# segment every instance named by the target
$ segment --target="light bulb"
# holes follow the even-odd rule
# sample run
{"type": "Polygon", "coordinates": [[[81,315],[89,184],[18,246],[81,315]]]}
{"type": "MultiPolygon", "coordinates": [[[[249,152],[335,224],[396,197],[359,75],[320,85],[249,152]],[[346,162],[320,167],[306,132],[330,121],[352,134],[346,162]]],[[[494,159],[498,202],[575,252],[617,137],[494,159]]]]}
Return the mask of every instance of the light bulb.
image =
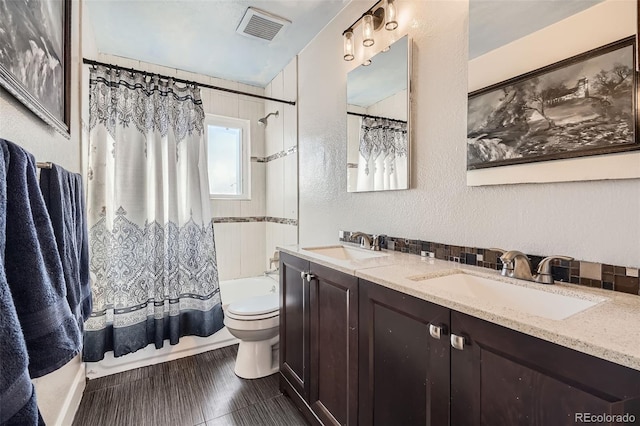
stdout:
{"type": "Polygon", "coordinates": [[[367,14],[362,18],[363,30],[363,44],[366,48],[374,45],[373,32],[374,31],[373,26],[373,14],[367,14]]]}
{"type": "Polygon", "coordinates": [[[385,28],[390,31],[395,30],[398,26],[396,14],[396,8],[394,0],[387,0],[387,6],[385,14],[386,16],[386,21],[385,28]]]}
{"type": "Polygon", "coordinates": [[[362,64],[363,66],[367,66],[371,65],[372,62],[371,59],[366,59],[362,64]]]}
{"type": "Polygon", "coordinates": [[[350,29],[344,33],[344,57],[343,57],[345,61],[350,61],[354,59],[353,31],[350,29]]]}

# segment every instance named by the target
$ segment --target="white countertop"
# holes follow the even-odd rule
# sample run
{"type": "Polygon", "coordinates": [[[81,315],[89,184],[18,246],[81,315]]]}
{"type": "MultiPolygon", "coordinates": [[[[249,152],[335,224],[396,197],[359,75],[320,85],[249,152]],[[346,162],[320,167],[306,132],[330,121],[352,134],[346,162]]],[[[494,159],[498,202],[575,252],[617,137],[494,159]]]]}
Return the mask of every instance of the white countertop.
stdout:
{"type": "Polygon", "coordinates": [[[548,285],[502,277],[499,272],[484,268],[391,251],[382,251],[387,256],[355,260],[339,260],[315,253],[299,246],[277,247],[281,251],[340,271],[433,303],[539,338],[635,369],[640,371],[640,297],[618,292],[562,283],[548,285]],[[484,300],[464,296],[429,286],[429,279],[456,273],[463,273],[505,282],[521,286],[598,302],[596,305],[562,320],[554,320],[529,314],[484,300]]]}

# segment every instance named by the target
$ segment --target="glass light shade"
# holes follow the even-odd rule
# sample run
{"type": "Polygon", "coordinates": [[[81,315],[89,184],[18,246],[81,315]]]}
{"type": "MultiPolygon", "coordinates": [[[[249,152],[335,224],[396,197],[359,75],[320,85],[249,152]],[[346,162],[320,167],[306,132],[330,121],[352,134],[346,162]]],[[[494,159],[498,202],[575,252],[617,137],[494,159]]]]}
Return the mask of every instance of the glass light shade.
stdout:
{"type": "Polygon", "coordinates": [[[368,47],[374,45],[373,32],[374,32],[373,23],[373,15],[367,14],[362,18],[363,30],[363,46],[368,47]]]}
{"type": "Polygon", "coordinates": [[[349,30],[344,33],[344,57],[343,57],[345,61],[350,61],[354,59],[353,31],[349,30]]]}
{"type": "Polygon", "coordinates": [[[385,28],[390,31],[395,30],[398,26],[397,17],[397,13],[395,4],[394,0],[387,0],[387,6],[385,14],[386,20],[385,28]]]}
{"type": "Polygon", "coordinates": [[[372,62],[371,59],[369,59],[365,60],[362,64],[363,66],[367,66],[371,65],[372,62]]]}

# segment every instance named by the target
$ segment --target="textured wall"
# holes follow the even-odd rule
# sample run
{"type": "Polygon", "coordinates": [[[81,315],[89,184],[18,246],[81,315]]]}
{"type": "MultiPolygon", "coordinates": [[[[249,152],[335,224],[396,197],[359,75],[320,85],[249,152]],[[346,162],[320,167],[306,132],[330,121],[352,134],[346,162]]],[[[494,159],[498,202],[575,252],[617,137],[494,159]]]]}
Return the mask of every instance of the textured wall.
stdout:
{"type": "Polygon", "coordinates": [[[399,1],[400,21],[399,36],[407,32],[414,40],[413,81],[413,133],[412,190],[387,193],[346,193],[346,156],[346,74],[355,64],[343,62],[341,32],[371,5],[358,0],[351,3],[299,55],[300,244],[305,245],[336,243],[339,229],[359,230],[469,246],[516,248],[532,254],[565,253],[580,259],[632,266],[640,264],[640,180],[630,180],[531,184],[485,187],[466,187],[467,30],[468,4],[463,1],[399,1]]]}
{"type": "MultiPolygon", "coordinates": [[[[67,139],[57,133],[3,89],[0,89],[0,138],[9,140],[21,146],[33,154],[37,161],[51,161],[71,171],[80,172],[80,134],[79,105],[79,64],[80,46],[79,27],[79,3],[73,2],[72,42],[71,121],[71,140],[67,139]]],[[[84,384],[84,366],[79,355],[62,368],[50,374],[34,380],[39,407],[47,424],[59,424],[64,417],[71,401],[72,393],[84,384]],[[78,384],[77,378],[82,379],[78,384]]],[[[73,406],[71,410],[78,408],[73,406]]]]}

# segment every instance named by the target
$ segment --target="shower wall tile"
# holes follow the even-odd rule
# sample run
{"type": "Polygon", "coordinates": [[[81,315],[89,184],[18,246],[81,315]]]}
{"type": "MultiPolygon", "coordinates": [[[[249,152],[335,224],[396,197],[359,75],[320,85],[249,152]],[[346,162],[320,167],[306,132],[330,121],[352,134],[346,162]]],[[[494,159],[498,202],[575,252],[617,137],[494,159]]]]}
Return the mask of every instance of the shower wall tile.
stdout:
{"type": "Polygon", "coordinates": [[[266,163],[266,215],[274,217],[284,217],[284,163],[285,156],[266,163]]]}
{"type": "Polygon", "coordinates": [[[297,111],[295,106],[283,104],[282,106],[283,114],[283,132],[284,130],[283,139],[283,150],[287,151],[286,150],[292,147],[297,147],[297,111]]]}
{"type": "Polygon", "coordinates": [[[211,199],[211,211],[213,217],[236,217],[241,216],[242,206],[242,201],[235,200],[211,199]]]}
{"type": "MultiPolygon", "coordinates": [[[[239,201],[241,210],[240,216],[247,217],[264,216],[266,211],[266,167],[265,163],[252,162],[250,163],[251,167],[251,200],[239,201]]],[[[215,215],[215,217],[223,217],[223,215],[215,215]]],[[[214,203],[222,200],[213,200],[214,203]]]]}
{"type": "Polygon", "coordinates": [[[264,116],[277,111],[279,112],[279,117],[272,116],[268,118],[268,124],[264,127],[265,141],[265,156],[272,155],[283,150],[284,146],[283,140],[284,140],[283,132],[284,110],[283,108],[284,104],[278,103],[271,101],[265,101],[265,112],[264,116]]]}
{"type": "Polygon", "coordinates": [[[271,97],[276,98],[282,99],[284,95],[284,73],[280,71],[269,84],[271,87],[271,97]]]}
{"type": "Polygon", "coordinates": [[[245,91],[249,86],[235,81],[222,79],[215,77],[210,77],[211,81],[211,84],[217,86],[229,89],[245,91]]]}
{"type": "Polygon", "coordinates": [[[264,259],[265,269],[268,269],[269,265],[269,258],[271,258],[277,247],[284,238],[283,230],[278,224],[274,223],[266,223],[265,255],[264,259]]]}
{"type": "Polygon", "coordinates": [[[284,164],[284,182],[283,195],[284,207],[283,217],[293,219],[298,219],[298,156],[296,152],[295,154],[288,155],[282,159],[284,164]]]}
{"type": "Polygon", "coordinates": [[[264,131],[262,127],[258,125],[258,120],[264,116],[264,102],[262,101],[257,102],[245,97],[240,97],[239,106],[239,118],[250,120],[250,138],[251,148],[250,155],[253,157],[260,157],[264,156],[264,131]]]}
{"type": "Polygon", "coordinates": [[[266,222],[241,223],[240,230],[240,249],[237,255],[240,259],[240,272],[238,276],[232,278],[241,278],[262,275],[265,270],[262,260],[265,252],[265,244],[266,222]]]}
{"type": "Polygon", "coordinates": [[[218,115],[230,117],[239,117],[239,96],[218,91],[213,91],[212,102],[212,108],[211,113],[218,115]]]}
{"type": "Polygon", "coordinates": [[[239,235],[243,226],[247,224],[233,223],[214,223],[214,229],[219,279],[224,280],[240,277],[242,273],[241,268],[241,247],[239,235]]]}
{"type": "Polygon", "coordinates": [[[284,68],[283,73],[283,98],[286,100],[296,100],[297,96],[297,57],[294,57],[290,63],[284,68]]]}
{"type": "Polygon", "coordinates": [[[286,225],[281,225],[284,229],[284,236],[283,234],[284,241],[283,245],[290,245],[297,244],[298,242],[298,226],[286,225]]]}
{"type": "Polygon", "coordinates": [[[296,244],[298,239],[298,227],[294,225],[290,225],[277,223],[267,222],[266,225],[266,250],[265,265],[269,267],[269,258],[272,257],[278,246],[296,244]]]}

